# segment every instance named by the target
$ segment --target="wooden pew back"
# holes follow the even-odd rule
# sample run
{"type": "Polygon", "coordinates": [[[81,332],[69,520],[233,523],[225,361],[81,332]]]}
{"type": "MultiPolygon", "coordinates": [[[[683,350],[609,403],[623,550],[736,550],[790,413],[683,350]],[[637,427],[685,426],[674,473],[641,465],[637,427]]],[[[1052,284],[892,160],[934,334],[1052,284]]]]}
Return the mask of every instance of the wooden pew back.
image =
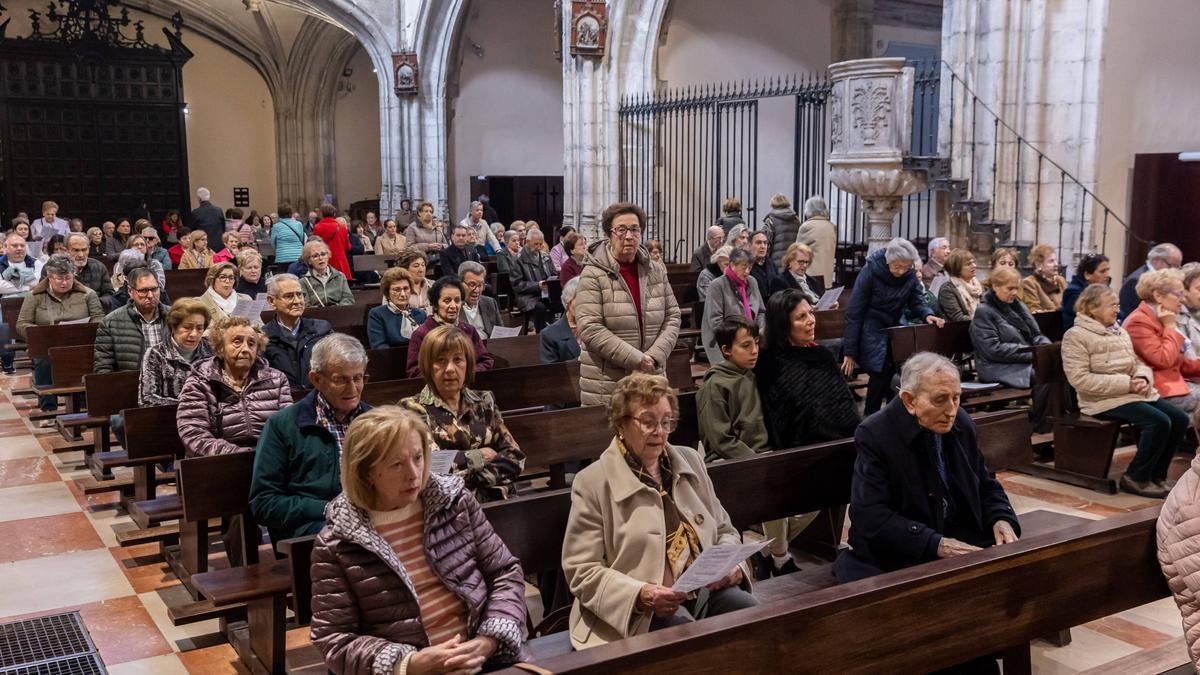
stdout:
{"type": "Polygon", "coordinates": [[[1156,561],[1155,527],[1159,506],[1034,536],[1015,543],[792,597],[785,602],[771,603],[540,661],[535,665],[557,674],[701,672],[772,672],[785,662],[793,672],[928,672],[1026,644],[1033,639],[1165,597],[1170,595],[1156,561]],[[846,640],[849,634],[863,639],[846,640]]]}
{"type": "Polygon", "coordinates": [[[193,457],[180,460],[177,464],[178,485],[183,507],[183,520],[191,522],[241,514],[247,510],[254,456],[254,452],[240,452],[206,457],[193,457]]]}
{"type": "Polygon", "coordinates": [[[176,421],[177,405],[165,405],[148,407],[123,409],[122,414],[125,426],[126,448],[130,460],[164,460],[183,457],[185,450],[179,435],[176,421]]]}
{"type": "Polygon", "coordinates": [[[79,324],[62,324],[47,326],[31,326],[26,329],[26,340],[28,347],[28,357],[33,358],[49,358],[49,347],[58,347],[88,345],[93,345],[99,324],[94,322],[79,324]]]}
{"type": "Polygon", "coordinates": [[[138,404],[138,390],[140,371],[119,371],[110,373],[98,374],[89,372],[82,377],[89,406],[89,414],[93,416],[107,416],[117,414],[128,408],[136,408],[138,404]]]}
{"type": "Polygon", "coordinates": [[[165,289],[172,299],[176,300],[185,297],[198,297],[206,291],[204,280],[208,269],[172,269],[165,271],[165,289]]]}
{"type": "Polygon", "coordinates": [[[816,320],[815,339],[819,341],[841,338],[843,336],[845,319],[845,309],[839,308],[840,309],[824,310],[814,312],[816,320]]]}
{"type": "Polygon", "coordinates": [[[48,351],[48,357],[51,363],[51,384],[55,387],[75,387],[83,385],[83,378],[92,371],[94,363],[94,357],[92,344],[71,346],[58,346],[50,347],[48,351]]]}
{"type": "MultiPolygon", "coordinates": [[[[577,362],[523,366],[499,369],[476,374],[473,389],[494,392],[501,411],[509,411],[560,403],[579,402],[578,380],[579,366],[577,362]]],[[[367,382],[363,392],[363,400],[373,406],[397,403],[398,399],[418,394],[424,385],[422,378],[405,379],[367,382]]]]}

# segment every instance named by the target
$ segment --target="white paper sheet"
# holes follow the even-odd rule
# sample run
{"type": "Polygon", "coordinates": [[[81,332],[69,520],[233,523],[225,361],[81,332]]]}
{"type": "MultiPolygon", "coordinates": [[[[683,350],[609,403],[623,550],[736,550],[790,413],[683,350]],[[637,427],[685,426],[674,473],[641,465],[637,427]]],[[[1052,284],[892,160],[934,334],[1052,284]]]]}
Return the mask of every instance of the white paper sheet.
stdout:
{"type": "Polygon", "coordinates": [[[836,287],[826,291],[819,300],[815,309],[819,311],[831,309],[839,300],[844,290],[844,287],[836,287]]]}
{"type": "Polygon", "coordinates": [[[439,450],[431,453],[430,462],[430,475],[444,475],[450,473],[453,467],[457,451],[447,450],[439,450]]]}
{"type": "Polygon", "coordinates": [[[90,322],[90,317],[79,318],[81,319],[69,320],[59,321],[57,325],[84,324],[90,322]]]}
{"type": "Polygon", "coordinates": [[[671,589],[677,592],[690,593],[724,578],[741,562],[768,546],[774,540],[769,539],[761,542],[737,545],[733,544],[719,545],[707,548],[701,554],[675,582],[671,589]]]}
{"type": "Polygon", "coordinates": [[[239,300],[231,316],[237,316],[246,318],[252,321],[256,321],[261,319],[261,315],[266,309],[267,303],[265,297],[261,299],[245,300],[239,300]]]}
{"type": "Polygon", "coordinates": [[[521,327],[508,327],[497,324],[494,327],[488,339],[508,338],[517,337],[520,335],[521,327]]]}
{"type": "Polygon", "coordinates": [[[997,383],[964,382],[963,382],[960,385],[963,390],[974,391],[984,391],[999,388],[1001,385],[997,383]]]}

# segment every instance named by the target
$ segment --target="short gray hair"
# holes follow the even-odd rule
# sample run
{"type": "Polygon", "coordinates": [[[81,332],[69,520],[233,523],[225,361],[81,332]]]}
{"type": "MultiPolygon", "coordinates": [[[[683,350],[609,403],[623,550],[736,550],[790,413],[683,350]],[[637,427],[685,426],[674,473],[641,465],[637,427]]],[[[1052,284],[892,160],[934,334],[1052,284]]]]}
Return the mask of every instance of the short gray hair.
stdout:
{"type": "Polygon", "coordinates": [[[1182,255],[1181,251],[1176,245],[1169,243],[1162,243],[1151,248],[1147,255],[1147,262],[1156,261],[1166,261],[1174,254],[1182,255]]]}
{"type": "Polygon", "coordinates": [[[76,267],[74,262],[69,255],[62,253],[51,255],[43,267],[47,275],[52,274],[64,275],[69,274],[74,275],[76,272],[76,267]]]}
{"type": "Polygon", "coordinates": [[[953,375],[957,381],[960,374],[954,363],[947,358],[939,354],[931,352],[920,352],[906,360],[901,371],[901,378],[900,391],[916,395],[927,377],[934,374],[941,373],[953,375]]]}
{"type": "Polygon", "coordinates": [[[539,229],[535,229],[528,232],[526,236],[526,242],[528,243],[536,238],[545,241],[545,237],[543,233],[539,229]]]}
{"type": "Polygon", "coordinates": [[[731,246],[736,239],[740,235],[742,231],[749,231],[749,228],[744,223],[740,223],[730,228],[726,236],[726,240],[731,246]]]}
{"type": "Polygon", "coordinates": [[[939,247],[941,242],[945,242],[949,244],[948,238],[944,237],[933,237],[929,242],[927,246],[927,253],[931,255],[934,250],[939,247]]]}
{"type": "MultiPolygon", "coordinates": [[[[83,238],[90,247],[90,240],[87,234],[80,232],[71,232],[65,238],[64,242],[69,249],[71,240],[74,238],[83,238]]],[[[94,227],[93,227],[88,229],[99,229],[94,227]]]]}
{"type": "Polygon", "coordinates": [[[713,235],[719,232],[724,236],[725,233],[723,228],[718,225],[713,225],[708,228],[706,232],[706,236],[709,235],[713,235]]]}
{"type": "Polygon", "coordinates": [[[204,187],[198,188],[196,193],[198,198],[202,201],[206,201],[210,199],[211,193],[208,189],[204,187]]]}
{"type": "Polygon", "coordinates": [[[472,201],[469,206],[469,211],[473,210],[477,208],[482,208],[484,204],[480,201],[472,201]]]}
{"type": "Polygon", "coordinates": [[[580,277],[578,275],[571,278],[563,287],[561,293],[561,301],[563,306],[566,307],[576,296],[578,289],[580,277]]]}
{"type": "Polygon", "coordinates": [[[729,259],[729,265],[736,265],[745,262],[752,262],[753,256],[748,250],[741,248],[735,248],[730,252],[729,259]]]}
{"type": "Polygon", "coordinates": [[[821,216],[828,218],[830,214],[828,205],[822,196],[816,195],[809,198],[805,201],[802,214],[804,219],[810,219],[814,217],[821,216]]]}
{"type": "Polygon", "coordinates": [[[268,295],[278,297],[279,293],[279,284],[284,281],[291,281],[299,284],[300,280],[296,275],[288,273],[283,273],[274,275],[267,279],[266,286],[268,295]]]}
{"type": "Polygon", "coordinates": [[[884,255],[886,262],[890,264],[899,260],[908,260],[916,263],[920,261],[920,256],[915,246],[910,242],[903,238],[895,238],[888,242],[884,255]]]}
{"type": "Polygon", "coordinates": [[[515,229],[510,229],[505,232],[504,236],[505,244],[515,238],[520,238],[521,232],[515,229]]]}
{"type": "Polygon", "coordinates": [[[119,254],[118,259],[113,270],[126,274],[135,267],[147,265],[144,254],[134,249],[126,249],[119,254]]]}
{"type": "Polygon", "coordinates": [[[342,362],[351,365],[362,364],[365,370],[368,360],[366,352],[360,341],[352,336],[341,333],[331,333],[319,341],[313,348],[310,361],[310,372],[327,372],[327,367],[336,362],[342,362]]]}
{"type": "Polygon", "coordinates": [[[462,262],[459,266],[457,271],[458,279],[463,280],[466,274],[478,274],[482,275],[486,278],[488,269],[479,262],[467,260],[462,262]]]}

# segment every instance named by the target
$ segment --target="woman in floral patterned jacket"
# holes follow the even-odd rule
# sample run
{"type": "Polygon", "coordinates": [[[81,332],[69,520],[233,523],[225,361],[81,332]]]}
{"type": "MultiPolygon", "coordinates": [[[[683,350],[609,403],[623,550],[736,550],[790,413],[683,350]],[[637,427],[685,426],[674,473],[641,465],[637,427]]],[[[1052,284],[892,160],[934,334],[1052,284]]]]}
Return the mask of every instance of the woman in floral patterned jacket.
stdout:
{"type": "Polygon", "coordinates": [[[476,357],[471,339],[456,326],[442,325],[429,332],[422,343],[418,360],[425,386],[419,394],[400,400],[401,406],[419,415],[430,428],[434,443],[442,450],[457,451],[453,471],[461,477],[480,502],[507,498],[516,492],[516,482],[523,470],[525,457],[504,424],[491,392],[472,390],[476,357]]]}

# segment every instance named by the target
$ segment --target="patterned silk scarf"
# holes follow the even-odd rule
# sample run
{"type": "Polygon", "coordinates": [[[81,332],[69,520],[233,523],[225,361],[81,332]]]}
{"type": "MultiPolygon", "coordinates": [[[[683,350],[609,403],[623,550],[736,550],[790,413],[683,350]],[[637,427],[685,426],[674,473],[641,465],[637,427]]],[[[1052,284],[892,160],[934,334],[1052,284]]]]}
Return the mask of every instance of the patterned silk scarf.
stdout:
{"type": "Polygon", "coordinates": [[[669,458],[665,450],[660,457],[659,462],[663,486],[660,487],[642,465],[640,459],[626,448],[622,440],[617,438],[617,446],[630,469],[642,483],[658,492],[662,499],[663,505],[666,536],[666,560],[673,579],[678,579],[701,552],[702,548],[697,534],[693,526],[679,512],[672,495],[673,475],[669,458]]]}

